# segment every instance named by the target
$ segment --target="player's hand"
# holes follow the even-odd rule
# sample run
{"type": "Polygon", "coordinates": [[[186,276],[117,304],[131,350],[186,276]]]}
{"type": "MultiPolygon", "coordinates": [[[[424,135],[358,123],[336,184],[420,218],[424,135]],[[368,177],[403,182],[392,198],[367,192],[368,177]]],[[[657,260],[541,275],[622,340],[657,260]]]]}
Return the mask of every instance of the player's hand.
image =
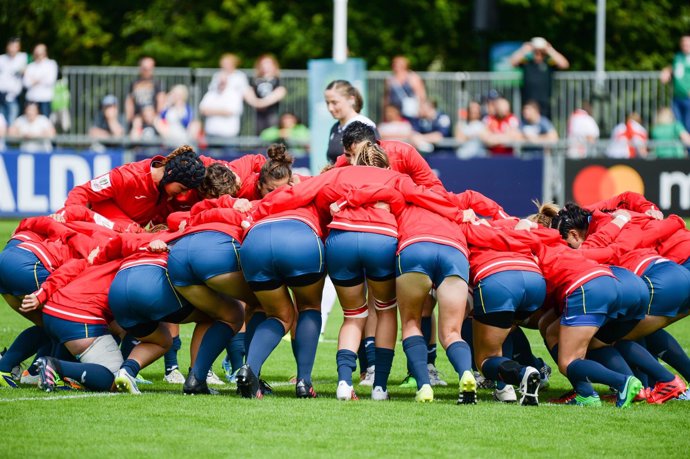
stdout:
{"type": "Polygon", "coordinates": [[[57,213],[53,213],[48,216],[57,222],[62,223],[66,223],[66,219],[65,219],[64,215],[57,213]]]}
{"type": "Polygon", "coordinates": [[[373,207],[376,208],[382,209],[387,211],[390,212],[390,205],[386,202],[381,201],[377,201],[374,205],[373,207]]]}
{"type": "Polygon", "coordinates": [[[645,212],[646,215],[650,216],[655,219],[660,220],[662,220],[664,217],[663,213],[657,209],[650,209],[645,212]]]}
{"type": "Polygon", "coordinates": [[[39,309],[41,305],[36,294],[32,293],[23,297],[22,303],[19,309],[20,312],[28,312],[33,311],[39,309]]]}
{"type": "Polygon", "coordinates": [[[93,265],[94,261],[100,252],[100,247],[97,247],[91,251],[87,257],[87,262],[92,265],[93,265]]]}
{"type": "Polygon", "coordinates": [[[178,226],[178,231],[184,231],[187,225],[187,221],[188,220],[185,219],[181,220],[178,226]]]}
{"type": "Polygon", "coordinates": [[[289,183],[291,186],[297,184],[301,182],[301,180],[299,176],[293,175],[290,180],[289,183]]]}
{"type": "Polygon", "coordinates": [[[341,211],[340,206],[335,202],[329,206],[330,213],[333,217],[334,216],[341,211]]]}
{"type": "Polygon", "coordinates": [[[156,253],[160,253],[169,251],[167,244],[164,241],[160,240],[154,240],[149,243],[148,250],[151,252],[156,253]]]}
{"type": "Polygon", "coordinates": [[[463,210],[463,222],[473,222],[478,219],[473,209],[467,209],[463,210]]]}
{"type": "Polygon", "coordinates": [[[250,201],[246,199],[242,198],[240,198],[234,203],[233,208],[234,209],[240,212],[244,213],[248,212],[252,209],[252,205],[250,201]]]}
{"type": "Polygon", "coordinates": [[[528,231],[537,226],[537,224],[526,219],[521,219],[516,225],[514,228],[516,230],[526,230],[528,231]]]}

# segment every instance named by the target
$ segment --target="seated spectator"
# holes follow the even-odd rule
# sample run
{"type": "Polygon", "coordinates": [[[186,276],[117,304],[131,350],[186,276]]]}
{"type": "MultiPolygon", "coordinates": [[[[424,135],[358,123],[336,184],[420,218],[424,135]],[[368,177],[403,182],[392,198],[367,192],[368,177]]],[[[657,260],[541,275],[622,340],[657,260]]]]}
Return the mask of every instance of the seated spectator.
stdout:
{"type": "MultiPolygon", "coordinates": [[[[207,137],[211,141],[213,137],[221,139],[228,139],[237,136],[240,131],[240,121],[243,109],[243,89],[239,91],[237,86],[233,87],[231,83],[235,80],[225,72],[219,72],[210,85],[209,90],[204,96],[201,101],[199,107],[200,112],[205,118],[204,130],[207,137]]],[[[246,84],[246,76],[244,80],[246,84]]]]}
{"type": "Polygon", "coordinates": [[[484,122],[486,129],[482,134],[481,139],[487,146],[492,155],[512,155],[514,151],[513,147],[505,144],[507,144],[522,140],[522,135],[519,129],[519,121],[515,115],[511,113],[509,101],[506,98],[500,97],[493,102],[494,110],[494,114],[485,116],[484,122]]]}
{"type": "Polygon", "coordinates": [[[407,119],[403,117],[399,109],[395,106],[391,105],[384,106],[384,121],[378,124],[377,128],[382,140],[395,140],[409,142],[413,132],[412,124],[407,119]]]}
{"type": "Polygon", "coordinates": [[[160,121],[157,126],[166,144],[175,146],[176,145],[188,144],[197,137],[200,129],[199,123],[194,119],[194,115],[191,107],[188,103],[189,93],[187,87],[183,85],[175,85],[167,95],[166,108],[161,112],[160,121]]]}
{"type": "Polygon", "coordinates": [[[570,158],[584,158],[592,155],[595,151],[595,147],[600,135],[600,131],[596,121],[591,115],[592,111],[591,106],[588,102],[584,102],[581,108],[576,109],[570,116],[567,127],[567,135],[568,145],[567,156],[570,158]]]}
{"type": "Polygon", "coordinates": [[[631,112],[627,117],[625,122],[615,126],[611,134],[611,141],[606,151],[607,156],[613,158],[624,158],[647,157],[647,145],[648,135],[647,131],[641,124],[641,119],[638,113],[631,112]]]}
{"type": "Polygon", "coordinates": [[[686,147],[690,146],[690,135],[681,123],[676,120],[671,109],[667,107],[661,107],[657,113],[656,122],[651,130],[651,138],[660,144],[654,147],[654,152],[657,158],[683,158],[687,157],[687,152],[686,147]]]}
{"type": "Polygon", "coordinates": [[[446,114],[437,110],[437,104],[433,101],[425,100],[420,106],[418,118],[412,120],[413,133],[411,137],[411,141],[420,152],[427,153],[434,151],[438,152],[441,150],[433,145],[445,139],[451,137],[451,118],[446,114]]]}
{"type": "Polygon", "coordinates": [[[118,108],[118,100],[116,96],[109,94],[104,96],[101,102],[101,109],[89,131],[90,138],[99,139],[107,139],[120,138],[125,135],[125,131],[123,127],[118,108]]]}
{"type": "Polygon", "coordinates": [[[486,129],[485,125],[482,121],[482,111],[481,106],[476,100],[469,103],[467,110],[460,110],[459,120],[455,128],[455,139],[463,144],[457,149],[456,153],[459,158],[466,159],[474,157],[485,157],[487,153],[482,142],[481,137],[486,129]]]}
{"type": "Polygon", "coordinates": [[[39,114],[39,109],[37,103],[27,103],[24,114],[16,119],[9,129],[9,135],[12,137],[17,137],[22,139],[20,149],[25,152],[36,153],[48,153],[52,151],[52,145],[50,140],[56,135],[55,129],[47,116],[39,114]]]}
{"type": "Polygon", "coordinates": [[[130,138],[134,141],[155,141],[161,139],[160,120],[156,114],[156,109],[151,105],[146,105],[142,107],[141,106],[140,115],[136,115],[133,119],[130,134],[130,138]]]}
{"type": "MultiPolygon", "coordinates": [[[[279,117],[278,126],[270,127],[262,131],[260,136],[262,140],[268,143],[284,143],[288,145],[297,143],[305,144],[309,142],[310,138],[309,129],[304,125],[294,113],[286,112],[279,117]]],[[[294,148],[290,146],[290,152],[295,153],[300,152],[304,153],[305,149],[301,147],[294,148]]]]}
{"type": "MultiPolygon", "coordinates": [[[[558,134],[550,120],[540,114],[540,105],[535,101],[528,101],[523,105],[522,112],[522,116],[520,124],[520,129],[524,138],[525,142],[533,144],[541,144],[552,143],[558,141],[558,134]]],[[[522,149],[522,153],[543,153],[544,149],[539,147],[527,146],[522,149]]]]}

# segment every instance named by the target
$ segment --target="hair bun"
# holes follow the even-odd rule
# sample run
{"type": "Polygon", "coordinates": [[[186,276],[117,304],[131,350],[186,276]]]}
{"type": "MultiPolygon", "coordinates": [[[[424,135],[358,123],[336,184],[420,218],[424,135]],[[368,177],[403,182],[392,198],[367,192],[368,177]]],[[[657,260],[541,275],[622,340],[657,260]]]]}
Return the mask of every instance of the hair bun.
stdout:
{"type": "Polygon", "coordinates": [[[287,165],[291,165],[294,161],[294,157],[288,153],[286,146],[283,144],[273,144],[268,147],[267,151],[267,155],[271,161],[287,165]]]}

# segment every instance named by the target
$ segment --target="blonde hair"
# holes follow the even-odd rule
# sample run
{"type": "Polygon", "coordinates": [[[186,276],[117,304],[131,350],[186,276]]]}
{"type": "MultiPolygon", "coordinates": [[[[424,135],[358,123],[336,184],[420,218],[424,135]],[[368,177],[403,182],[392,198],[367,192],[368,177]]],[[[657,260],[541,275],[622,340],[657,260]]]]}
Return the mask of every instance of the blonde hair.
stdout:
{"type": "Polygon", "coordinates": [[[360,165],[376,167],[386,169],[390,167],[389,159],[386,152],[377,144],[371,141],[367,141],[357,149],[355,160],[355,165],[360,165]]]}
{"type": "Polygon", "coordinates": [[[557,216],[560,209],[556,204],[552,203],[541,203],[537,200],[533,200],[533,202],[538,209],[538,212],[527,217],[527,219],[540,225],[550,228],[552,223],[553,219],[557,216]]]}

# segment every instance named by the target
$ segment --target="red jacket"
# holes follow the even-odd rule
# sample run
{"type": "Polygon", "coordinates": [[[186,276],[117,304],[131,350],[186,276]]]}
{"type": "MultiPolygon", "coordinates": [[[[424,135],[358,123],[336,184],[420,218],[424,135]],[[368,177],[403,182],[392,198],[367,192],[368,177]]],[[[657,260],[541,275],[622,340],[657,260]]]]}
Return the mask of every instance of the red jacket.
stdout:
{"type": "MultiPolygon", "coordinates": [[[[434,173],[419,152],[410,144],[404,142],[391,140],[379,140],[378,143],[387,154],[391,169],[398,172],[409,175],[416,184],[435,189],[444,190],[443,184],[434,173]]],[[[344,154],[336,158],[335,167],[342,167],[351,165],[349,161],[344,154]]]]}
{"type": "Polygon", "coordinates": [[[461,193],[448,193],[453,203],[460,209],[470,209],[474,210],[476,214],[486,217],[490,217],[496,220],[513,218],[506,213],[502,207],[494,201],[480,193],[473,190],[467,190],[461,193]]]}
{"type": "Polygon", "coordinates": [[[398,248],[398,253],[410,245],[419,242],[430,242],[438,244],[447,245],[455,248],[463,253],[465,257],[469,257],[469,252],[464,234],[460,229],[457,223],[429,210],[413,205],[408,205],[400,214],[398,218],[399,241],[398,248]]]}
{"type": "MultiPolygon", "coordinates": [[[[64,207],[56,213],[63,217],[66,222],[91,222],[99,225],[105,228],[113,230],[117,232],[132,232],[134,233],[143,231],[142,227],[128,218],[120,219],[116,218],[112,219],[106,217],[86,207],[78,205],[70,205],[64,207]]],[[[109,200],[102,203],[98,203],[111,207],[115,216],[119,215],[120,210],[116,207],[112,201],[109,200]]]]}

